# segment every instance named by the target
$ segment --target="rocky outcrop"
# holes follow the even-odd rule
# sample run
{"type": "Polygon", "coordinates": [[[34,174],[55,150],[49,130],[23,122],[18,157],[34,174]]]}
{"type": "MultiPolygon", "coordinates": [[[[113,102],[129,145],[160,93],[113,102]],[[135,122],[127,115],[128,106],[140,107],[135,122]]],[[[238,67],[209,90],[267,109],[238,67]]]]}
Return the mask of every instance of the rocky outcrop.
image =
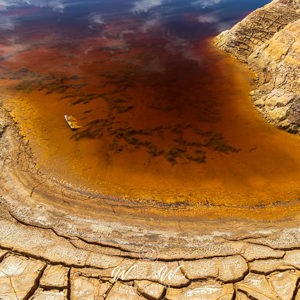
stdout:
{"type": "Polygon", "coordinates": [[[300,133],[300,25],[300,4],[299,0],[275,0],[264,7],[255,11],[242,21],[229,30],[222,33],[216,38],[215,42],[217,46],[236,57],[241,61],[247,63],[257,76],[256,80],[255,89],[250,93],[256,106],[270,122],[281,128],[293,133],[300,133]]]}

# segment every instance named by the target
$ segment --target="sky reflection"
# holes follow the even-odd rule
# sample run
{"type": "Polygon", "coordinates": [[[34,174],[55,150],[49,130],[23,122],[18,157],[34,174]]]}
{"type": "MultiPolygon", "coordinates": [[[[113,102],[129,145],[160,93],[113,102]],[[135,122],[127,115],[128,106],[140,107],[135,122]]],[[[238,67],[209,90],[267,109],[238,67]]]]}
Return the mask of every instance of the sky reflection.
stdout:
{"type": "Polygon", "coordinates": [[[65,0],[0,0],[0,31],[13,31],[17,26],[21,26],[23,21],[32,18],[38,18],[38,15],[43,16],[47,14],[55,14],[58,22],[65,18],[70,22],[70,19],[83,21],[85,20],[86,26],[92,30],[116,18],[132,17],[145,19],[145,28],[149,28],[159,20],[164,19],[165,22],[171,22],[175,18],[189,17],[192,22],[206,25],[204,30],[211,34],[215,34],[230,27],[236,22],[252,10],[269,2],[268,0],[244,0],[243,2],[235,0],[126,0],[91,0],[87,1],[65,0]],[[43,13],[29,9],[40,9],[44,9],[43,13]]]}

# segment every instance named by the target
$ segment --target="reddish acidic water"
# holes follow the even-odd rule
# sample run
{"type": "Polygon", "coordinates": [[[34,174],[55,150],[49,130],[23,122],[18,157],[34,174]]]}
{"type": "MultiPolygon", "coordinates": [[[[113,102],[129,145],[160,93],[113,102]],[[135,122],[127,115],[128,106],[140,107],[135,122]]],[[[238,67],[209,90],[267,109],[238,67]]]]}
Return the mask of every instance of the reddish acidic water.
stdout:
{"type": "Polygon", "coordinates": [[[204,204],[235,206],[254,206],[298,199],[300,194],[300,164],[299,137],[280,131],[265,122],[253,106],[249,97],[251,74],[237,62],[212,47],[211,36],[230,26],[256,5],[263,5],[262,1],[234,5],[236,1],[230,1],[226,4],[201,1],[164,2],[144,1],[105,2],[101,4],[92,2],[79,3],[58,1],[62,6],[40,7],[21,5],[11,8],[7,3],[7,10],[2,12],[1,51],[2,59],[0,63],[1,87],[4,102],[18,122],[33,151],[39,167],[45,172],[69,182],[82,189],[91,189],[101,194],[134,200],[149,199],[167,203],[184,202],[204,204]],[[65,114],[75,116],[82,128],[72,132],[63,118],[65,114]]]}

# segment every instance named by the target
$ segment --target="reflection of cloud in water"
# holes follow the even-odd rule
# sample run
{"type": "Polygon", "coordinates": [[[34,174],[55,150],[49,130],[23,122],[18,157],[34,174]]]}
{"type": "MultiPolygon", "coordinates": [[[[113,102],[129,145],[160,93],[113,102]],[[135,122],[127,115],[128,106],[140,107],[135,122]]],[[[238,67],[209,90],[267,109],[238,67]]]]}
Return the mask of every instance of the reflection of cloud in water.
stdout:
{"type": "Polygon", "coordinates": [[[199,5],[203,8],[212,7],[222,2],[226,1],[227,0],[197,0],[192,3],[194,5],[199,5]]]}
{"type": "Polygon", "coordinates": [[[235,22],[234,20],[226,21],[221,21],[221,17],[220,17],[215,13],[211,13],[207,14],[201,15],[198,17],[198,22],[202,23],[203,24],[207,24],[212,25],[215,29],[217,34],[218,33],[227,30],[233,26],[235,22]]]}
{"type": "Polygon", "coordinates": [[[37,7],[47,7],[53,10],[54,11],[62,13],[64,10],[65,6],[62,0],[12,0],[14,1],[8,0],[0,0],[0,10],[4,10],[9,7],[16,7],[25,5],[29,5],[37,7]]]}
{"type": "Polygon", "coordinates": [[[139,0],[135,2],[134,1],[134,5],[132,9],[132,12],[137,13],[142,13],[147,12],[152,8],[158,6],[159,6],[162,4],[162,0],[139,0]]]}
{"type": "Polygon", "coordinates": [[[92,30],[99,30],[105,23],[101,14],[94,12],[96,13],[91,13],[88,17],[89,28],[92,30]]]}
{"type": "Polygon", "coordinates": [[[198,21],[201,23],[207,24],[211,24],[218,23],[220,21],[219,17],[218,17],[214,14],[204,14],[206,15],[201,15],[198,17],[198,21]]]}
{"type": "Polygon", "coordinates": [[[178,37],[174,36],[170,36],[167,44],[165,48],[166,51],[172,55],[178,56],[176,55],[180,55],[187,60],[197,62],[195,63],[201,64],[203,61],[203,57],[193,48],[192,44],[185,39],[178,37]]]}
{"type": "Polygon", "coordinates": [[[141,30],[143,31],[141,32],[147,32],[153,29],[153,28],[157,28],[157,27],[161,26],[161,17],[158,15],[153,15],[155,16],[151,16],[151,18],[147,19],[142,26],[141,30]]]}
{"type": "Polygon", "coordinates": [[[15,24],[12,18],[2,15],[0,15],[0,30],[4,31],[5,30],[13,30],[15,28],[15,24]]]}
{"type": "Polygon", "coordinates": [[[94,24],[99,24],[97,25],[104,24],[104,22],[101,14],[99,13],[91,13],[88,18],[89,22],[89,23],[94,24]]]}
{"type": "MultiPolygon", "coordinates": [[[[43,8],[49,8],[54,11],[56,12],[63,13],[64,11],[65,6],[62,0],[0,0],[0,12],[4,12],[5,11],[9,8],[18,7],[31,6],[43,8]]],[[[16,23],[16,18],[4,16],[5,15],[0,14],[0,30],[13,30],[17,24],[16,23]]]]}

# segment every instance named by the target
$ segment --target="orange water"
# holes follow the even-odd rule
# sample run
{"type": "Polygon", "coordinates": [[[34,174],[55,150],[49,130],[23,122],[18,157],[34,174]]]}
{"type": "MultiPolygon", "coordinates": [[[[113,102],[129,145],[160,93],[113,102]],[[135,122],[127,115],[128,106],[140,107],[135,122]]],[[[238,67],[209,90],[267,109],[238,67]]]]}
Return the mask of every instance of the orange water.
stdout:
{"type": "MultiPolygon", "coordinates": [[[[22,132],[28,140],[40,168],[44,171],[84,189],[92,189],[98,193],[133,200],[148,199],[172,203],[177,202],[237,206],[253,206],[300,199],[300,138],[279,130],[268,124],[256,110],[249,97],[251,74],[240,64],[212,47],[209,40],[200,41],[188,47],[181,41],[155,37],[143,33],[131,39],[130,47],[124,45],[122,40],[114,38],[114,34],[123,23],[112,23],[108,29],[111,38],[89,37],[81,39],[79,43],[68,43],[51,46],[42,43],[35,47],[20,47],[1,48],[2,52],[11,54],[1,64],[1,90],[5,104],[21,127],[22,132]],[[83,127],[77,131],[71,131],[64,119],[64,114],[74,115],[83,127]]],[[[126,27],[130,28],[132,20],[126,20],[126,27]]],[[[40,36],[31,35],[30,40],[40,39],[40,36]]]]}

